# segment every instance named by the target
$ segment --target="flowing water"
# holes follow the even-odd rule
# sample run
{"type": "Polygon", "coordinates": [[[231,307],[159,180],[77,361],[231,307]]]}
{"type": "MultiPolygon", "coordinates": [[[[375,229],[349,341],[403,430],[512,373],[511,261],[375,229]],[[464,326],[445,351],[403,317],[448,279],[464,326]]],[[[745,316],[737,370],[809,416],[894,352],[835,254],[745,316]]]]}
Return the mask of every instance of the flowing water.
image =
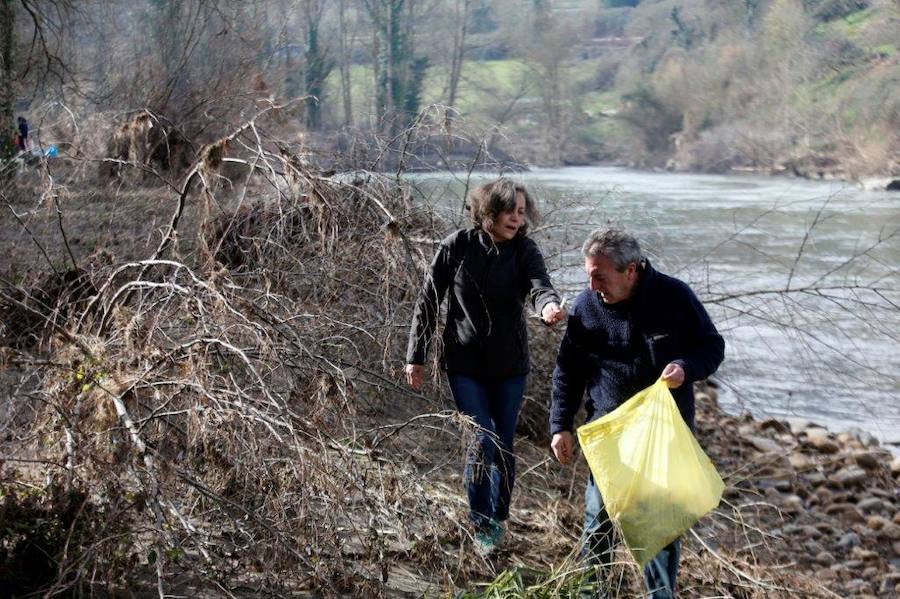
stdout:
{"type": "MultiPolygon", "coordinates": [[[[722,384],[720,403],[731,412],[750,410],[755,416],[793,417],[818,422],[834,430],[865,429],[886,442],[900,443],[900,193],[861,191],[849,184],[770,177],[653,173],[610,167],[569,167],[557,169],[537,169],[519,176],[536,194],[546,218],[536,237],[547,240],[544,245],[556,285],[571,297],[586,285],[579,248],[586,231],[605,222],[626,227],[637,235],[654,267],[688,281],[703,301],[727,342],[726,359],[715,378],[722,384]]],[[[459,218],[466,174],[410,175],[424,198],[459,218]]],[[[468,182],[471,187],[496,175],[475,172],[468,182]]]]}

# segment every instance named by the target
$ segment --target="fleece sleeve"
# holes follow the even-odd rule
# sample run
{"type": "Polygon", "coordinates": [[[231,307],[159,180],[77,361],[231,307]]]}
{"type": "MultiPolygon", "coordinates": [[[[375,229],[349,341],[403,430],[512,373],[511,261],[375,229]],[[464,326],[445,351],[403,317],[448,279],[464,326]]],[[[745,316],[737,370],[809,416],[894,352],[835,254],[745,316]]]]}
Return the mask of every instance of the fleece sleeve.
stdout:
{"type": "Polygon", "coordinates": [[[406,358],[406,364],[424,364],[437,323],[439,308],[448,288],[452,274],[450,266],[450,250],[446,242],[440,245],[427,273],[423,286],[416,303],[410,330],[406,358]]]}
{"type": "Polygon", "coordinates": [[[524,286],[527,293],[527,303],[536,314],[541,315],[545,306],[549,303],[561,303],[559,295],[552,286],[543,257],[536,243],[529,238],[525,238],[522,250],[522,265],[524,280],[524,286]]]}
{"type": "Polygon", "coordinates": [[[573,309],[568,318],[568,325],[560,345],[552,380],[550,416],[550,434],[573,430],[575,416],[581,406],[587,382],[587,376],[584,350],[577,341],[580,324],[577,310],[573,309]]]}

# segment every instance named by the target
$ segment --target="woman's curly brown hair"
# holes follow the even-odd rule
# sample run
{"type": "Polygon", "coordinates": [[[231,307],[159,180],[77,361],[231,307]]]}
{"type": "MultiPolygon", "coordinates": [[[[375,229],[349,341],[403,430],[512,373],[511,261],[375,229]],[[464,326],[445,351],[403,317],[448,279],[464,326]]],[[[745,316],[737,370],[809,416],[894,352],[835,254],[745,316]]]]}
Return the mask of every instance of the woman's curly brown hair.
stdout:
{"type": "Polygon", "coordinates": [[[472,220],[474,227],[488,231],[492,228],[495,219],[500,213],[513,211],[516,206],[516,197],[518,193],[522,193],[525,199],[525,222],[517,232],[517,236],[524,236],[527,232],[529,225],[537,223],[539,218],[535,203],[524,185],[506,177],[501,177],[495,180],[482,184],[470,192],[467,199],[466,208],[472,220]]]}

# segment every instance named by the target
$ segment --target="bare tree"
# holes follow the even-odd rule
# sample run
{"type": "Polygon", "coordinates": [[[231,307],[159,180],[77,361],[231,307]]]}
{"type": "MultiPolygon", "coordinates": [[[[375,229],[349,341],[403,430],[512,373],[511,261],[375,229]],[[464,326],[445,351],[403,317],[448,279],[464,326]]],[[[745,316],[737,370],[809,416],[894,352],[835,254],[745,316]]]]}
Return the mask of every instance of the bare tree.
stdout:
{"type": "MultiPolygon", "coordinates": [[[[461,75],[465,52],[466,36],[470,10],[471,0],[454,0],[454,9],[455,25],[453,35],[453,44],[451,54],[451,61],[448,85],[447,105],[452,108],[456,106],[458,87],[461,75]]],[[[451,112],[447,112],[447,119],[448,125],[451,119],[451,112]]]]}
{"type": "Polygon", "coordinates": [[[351,25],[346,0],[338,0],[339,31],[338,35],[339,53],[339,67],[341,82],[342,102],[344,119],[344,126],[352,126],[353,122],[351,69],[352,63],[352,57],[356,39],[355,30],[351,31],[351,25]]]}

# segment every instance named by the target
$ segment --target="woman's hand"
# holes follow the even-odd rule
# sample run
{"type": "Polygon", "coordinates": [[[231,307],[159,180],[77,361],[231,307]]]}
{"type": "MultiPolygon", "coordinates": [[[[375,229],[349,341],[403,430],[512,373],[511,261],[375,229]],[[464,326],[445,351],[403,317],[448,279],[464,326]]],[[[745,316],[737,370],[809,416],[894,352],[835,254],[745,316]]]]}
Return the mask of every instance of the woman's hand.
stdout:
{"type": "Polygon", "coordinates": [[[550,325],[554,325],[566,318],[566,312],[556,302],[552,302],[545,305],[542,311],[541,316],[544,323],[550,325]]]}
{"type": "Polygon", "coordinates": [[[411,364],[407,364],[405,370],[407,383],[414,391],[419,391],[422,385],[424,378],[424,367],[421,365],[411,364]]]}
{"type": "Polygon", "coordinates": [[[563,431],[553,435],[551,444],[551,448],[556,459],[563,465],[567,465],[571,463],[574,455],[574,437],[570,431],[563,431]]]}

